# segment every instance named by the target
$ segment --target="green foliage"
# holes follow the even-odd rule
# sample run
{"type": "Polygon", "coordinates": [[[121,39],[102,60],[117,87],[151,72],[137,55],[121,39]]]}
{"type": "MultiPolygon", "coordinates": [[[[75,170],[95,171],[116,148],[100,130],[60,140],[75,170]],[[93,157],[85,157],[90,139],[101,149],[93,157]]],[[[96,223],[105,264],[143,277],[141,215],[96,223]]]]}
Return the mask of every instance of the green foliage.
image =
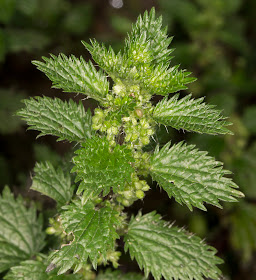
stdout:
{"type": "Polygon", "coordinates": [[[78,280],[82,280],[82,277],[78,275],[63,275],[57,276],[56,272],[47,273],[46,270],[47,267],[43,262],[39,261],[32,260],[28,260],[28,261],[21,262],[20,266],[15,266],[11,268],[10,272],[4,277],[4,280],[78,280]]]}
{"type": "Polygon", "coordinates": [[[1,197],[0,195],[0,272],[4,271],[24,260],[29,259],[39,252],[45,246],[44,241],[45,235],[42,231],[42,216],[37,220],[36,208],[33,206],[27,209],[24,204],[24,200],[19,196],[16,200],[14,197],[9,188],[6,186],[1,197]]]}
{"type": "MultiPolygon", "coordinates": [[[[193,206],[206,210],[204,202],[220,207],[219,201],[233,202],[244,195],[235,188],[239,187],[227,176],[231,173],[223,169],[222,164],[193,146],[181,142],[172,146],[168,143],[160,150],[158,145],[153,154],[148,145],[154,136],[158,124],[170,125],[174,128],[212,134],[227,134],[231,132],[224,126],[231,124],[212,106],[203,103],[203,99],[192,99],[190,95],[179,100],[177,94],[168,101],[167,97],[155,106],[150,101],[153,94],[165,95],[186,89],[186,85],[196,79],[189,77],[190,73],[170,66],[172,50],[168,48],[172,39],[167,37],[167,29],[162,27],[162,18],[156,18],[154,8],[149,13],[145,12],[143,17],[139,17],[128,36],[123,49],[116,54],[111,47],[107,48],[95,40],[91,40],[91,45],[84,43],[95,61],[103,69],[98,72],[91,62],[85,62],[84,58],[68,57],[62,54],[57,57],[43,58],[44,62],[33,61],[35,65],[53,82],[53,86],[67,92],[82,93],[100,102],[101,108],[97,108],[92,119],[90,112],[86,113],[82,103],[78,105],[73,101],[66,102],[56,99],[41,97],[24,101],[26,107],[17,113],[29,124],[30,128],[40,130],[42,135],[51,134],[59,137],[59,140],[68,140],[78,146],[72,161],[74,165],[71,171],[76,174],[77,191],[71,203],[73,181],[59,168],[55,168],[50,163],[36,164],[33,188],[55,199],[59,205],[68,204],[57,210],[56,217],[50,219],[51,227],[47,228],[47,233],[57,235],[61,241],[62,246],[50,254],[46,271],[51,272],[57,265],[59,274],[63,274],[70,270],[75,274],[85,275],[88,266],[95,269],[100,265],[107,265],[110,261],[116,269],[121,252],[116,251],[118,236],[124,236],[125,251],[129,251],[132,259],[136,259],[141,269],[144,269],[146,278],[151,272],[155,280],[163,278],[167,280],[201,280],[205,277],[219,280],[221,273],[217,266],[221,261],[216,255],[216,250],[204,243],[201,239],[165,222],[154,212],[144,215],[139,214],[129,221],[125,209],[138,199],[142,199],[150,188],[145,179],[150,174],[169,195],[174,197],[181,204],[186,204],[191,211],[193,206]],[[113,81],[106,80],[108,74],[113,81]]],[[[108,279],[114,277],[118,279],[143,279],[140,275],[122,275],[118,272],[108,272],[100,275],[95,279],[108,279]]]]}
{"type": "Polygon", "coordinates": [[[115,229],[119,225],[118,212],[109,206],[98,209],[94,207],[93,203],[89,202],[83,205],[82,205],[81,201],[75,201],[71,204],[63,207],[64,212],[61,215],[61,224],[66,234],[72,234],[74,239],[71,243],[64,246],[58,251],[54,252],[50,257],[50,261],[60,267],[58,274],[62,274],[68,270],[74,265],[75,272],[79,271],[87,262],[88,257],[96,269],[97,265],[97,260],[101,255],[105,261],[108,250],[113,250],[115,245],[115,240],[119,237],[115,229]]]}
{"type": "Polygon", "coordinates": [[[116,271],[107,270],[106,272],[102,273],[101,273],[97,276],[96,280],[114,280],[112,279],[119,280],[146,280],[146,278],[139,274],[133,273],[128,273],[124,274],[119,271],[116,270],[116,271]]]}
{"type": "Polygon", "coordinates": [[[73,141],[82,142],[89,138],[94,134],[91,128],[91,115],[90,111],[85,112],[85,110],[81,102],[78,104],[71,100],[69,102],[65,102],[57,98],[53,99],[46,97],[37,97],[24,101],[26,107],[20,110],[17,114],[22,117],[23,120],[27,121],[27,122],[30,127],[28,128],[41,131],[38,137],[49,134],[54,135],[58,137],[58,141],[67,140],[71,142],[73,141]]]}
{"type": "Polygon", "coordinates": [[[24,94],[20,93],[15,93],[14,90],[6,89],[0,89],[1,102],[0,103],[0,119],[2,120],[0,123],[0,133],[2,134],[6,134],[16,132],[20,127],[22,123],[20,119],[19,118],[14,116],[15,112],[19,109],[20,109],[22,105],[20,101],[25,97],[24,94]]]}
{"type": "Polygon", "coordinates": [[[169,67],[171,57],[172,49],[167,49],[172,39],[167,37],[167,28],[161,29],[162,23],[161,17],[156,19],[155,16],[155,10],[151,9],[150,13],[145,12],[143,18],[139,17],[132,30],[128,35],[123,52],[119,51],[116,55],[112,48],[107,49],[103,44],[101,45],[95,40],[91,40],[91,45],[84,42],[83,43],[89,51],[94,59],[114,80],[116,83],[119,79],[127,85],[138,84],[145,90],[151,94],[167,95],[169,93],[175,92],[179,90],[186,89],[186,84],[194,81],[196,79],[188,77],[191,73],[182,70],[178,70],[178,66],[169,67]]]}
{"type": "Polygon", "coordinates": [[[22,51],[27,51],[27,52],[35,50],[41,50],[45,48],[49,43],[49,39],[48,36],[42,33],[38,33],[38,31],[33,29],[27,29],[25,30],[13,28],[8,28],[10,29],[5,30],[6,35],[7,51],[9,52],[16,53],[22,51]]]}
{"type": "Polygon", "coordinates": [[[256,133],[256,106],[251,106],[246,109],[246,110],[243,117],[243,122],[248,130],[250,132],[255,135],[256,133]]]}
{"type": "Polygon", "coordinates": [[[45,73],[48,78],[53,82],[53,87],[62,89],[66,92],[81,93],[86,95],[99,101],[103,101],[109,89],[109,84],[106,77],[102,71],[97,71],[90,60],[88,64],[81,56],[79,59],[72,55],[69,58],[63,54],[61,54],[57,57],[51,54],[51,58],[42,57],[45,62],[33,61],[33,64],[36,65],[39,70],[45,73]]]}
{"type": "Polygon", "coordinates": [[[174,128],[178,129],[182,129],[195,132],[211,134],[221,134],[232,133],[225,126],[232,124],[224,119],[225,118],[220,115],[220,111],[212,108],[215,106],[207,105],[203,103],[203,98],[196,99],[192,99],[191,94],[186,96],[179,100],[178,101],[179,94],[176,94],[170,99],[165,98],[155,106],[153,113],[153,118],[158,122],[164,125],[168,125],[174,128]]]}
{"type": "Polygon", "coordinates": [[[2,0],[0,3],[0,22],[7,23],[9,22],[14,12],[15,4],[16,4],[16,0],[2,0]]]}
{"type": "Polygon", "coordinates": [[[215,256],[216,250],[209,246],[205,245],[201,239],[190,234],[181,229],[177,228],[166,222],[161,220],[161,216],[152,211],[151,213],[144,215],[140,214],[132,218],[129,224],[127,233],[125,236],[125,251],[129,250],[132,259],[135,258],[141,269],[144,269],[146,277],[148,277],[150,271],[156,280],[160,280],[162,276],[167,280],[177,279],[184,280],[191,279],[200,280],[204,277],[208,277],[214,279],[219,279],[220,272],[216,266],[218,264],[222,262],[219,258],[215,256]]]}
{"type": "Polygon", "coordinates": [[[251,259],[253,252],[256,248],[256,218],[255,216],[256,206],[252,204],[246,203],[241,203],[235,210],[231,217],[231,223],[230,238],[233,245],[236,250],[242,251],[243,257],[245,263],[251,259]]]}
{"type": "Polygon", "coordinates": [[[66,30],[72,34],[78,35],[82,35],[85,31],[87,31],[90,25],[92,18],[92,8],[90,4],[86,3],[78,3],[78,4],[72,7],[66,17],[63,24],[66,30]]]}
{"type": "Polygon", "coordinates": [[[50,197],[55,200],[58,204],[60,206],[64,205],[70,201],[73,194],[73,187],[71,187],[71,179],[69,174],[65,174],[60,167],[57,169],[54,168],[50,162],[43,162],[41,163],[37,163],[34,169],[35,175],[33,178],[33,182],[31,188],[41,193],[50,197]]]}
{"type": "Polygon", "coordinates": [[[215,161],[212,157],[207,156],[207,152],[200,151],[193,145],[187,145],[182,142],[174,145],[170,148],[170,143],[167,143],[160,151],[158,146],[151,160],[150,174],[168,194],[171,198],[173,195],[178,203],[185,204],[192,210],[192,205],[206,211],[206,209],[203,203],[205,202],[220,207],[219,200],[232,202],[236,201],[235,197],[243,197],[243,195],[240,191],[233,189],[239,187],[229,178],[223,176],[230,174],[230,172],[222,168],[222,163],[215,161]]]}
{"type": "Polygon", "coordinates": [[[78,155],[73,158],[74,168],[73,166],[72,172],[76,172],[77,176],[77,181],[81,181],[77,194],[79,194],[83,191],[89,189],[97,195],[102,191],[104,196],[105,196],[109,193],[111,188],[116,192],[124,189],[125,184],[131,182],[131,176],[134,170],[131,164],[134,162],[131,152],[125,145],[121,146],[119,145],[115,146],[112,151],[109,141],[105,138],[93,137],[83,144],[82,147],[75,152],[78,155]]]}

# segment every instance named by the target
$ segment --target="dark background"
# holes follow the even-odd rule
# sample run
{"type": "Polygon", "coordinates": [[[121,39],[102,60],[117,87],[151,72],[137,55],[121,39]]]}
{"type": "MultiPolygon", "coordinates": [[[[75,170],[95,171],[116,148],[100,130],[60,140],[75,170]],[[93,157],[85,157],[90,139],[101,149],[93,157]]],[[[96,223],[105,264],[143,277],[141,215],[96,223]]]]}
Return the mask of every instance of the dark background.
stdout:
{"type": "MultiPolygon", "coordinates": [[[[191,212],[167,197],[166,193],[153,185],[143,202],[136,202],[128,212],[135,213],[142,208],[145,213],[156,209],[167,220],[176,220],[177,226],[182,226],[202,237],[210,244],[218,249],[218,255],[226,261],[221,267],[226,279],[256,279],[256,263],[255,259],[256,241],[256,97],[256,48],[256,0],[250,0],[131,0],[93,1],[49,0],[5,0],[0,3],[0,151],[0,188],[8,184],[14,192],[36,201],[39,209],[46,212],[54,207],[54,202],[30,190],[31,174],[36,161],[50,160],[57,164],[73,146],[68,143],[57,142],[55,137],[47,136],[37,139],[38,132],[26,130],[27,126],[14,116],[15,111],[22,106],[21,99],[39,95],[54,96],[64,99],[73,98],[77,100],[84,97],[63,93],[59,90],[51,89],[51,82],[31,64],[31,60],[40,60],[42,56],[62,53],[91,58],[80,41],[95,37],[98,41],[112,45],[115,50],[121,48],[124,38],[139,14],[155,5],[158,15],[162,14],[164,23],[168,25],[170,36],[174,36],[171,47],[175,49],[173,63],[191,71],[199,79],[188,87],[187,93],[192,92],[194,97],[205,96],[208,103],[215,104],[234,123],[231,128],[235,136],[210,136],[179,132],[170,129],[168,134],[163,128],[158,131],[157,138],[160,145],[171,139],[175,142],[183,139],[198,146],[201,150],[207,150],[213,156],[225,163],[225,168],[233,171],[234,180],[245,194],[246,198],[235,204],[225,203],[223,210],[208,206],[206,213],[195,209],[191,212]]],[[[138,269],[136,264],[128,261],[125,255],[121,260],[121,270],[128,271],[138,269]]],[[[98,105],[95,101],[87,100],[84,105],[93,109],[98,105]]]]}

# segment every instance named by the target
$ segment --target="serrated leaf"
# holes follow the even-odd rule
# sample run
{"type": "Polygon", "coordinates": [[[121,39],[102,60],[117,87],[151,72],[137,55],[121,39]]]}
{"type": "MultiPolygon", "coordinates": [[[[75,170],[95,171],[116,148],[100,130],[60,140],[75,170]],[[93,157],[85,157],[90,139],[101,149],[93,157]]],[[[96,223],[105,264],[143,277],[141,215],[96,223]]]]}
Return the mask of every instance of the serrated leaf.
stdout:
{"type": "Polygon", "coordinates": [[[78,194],[87,189],[91,189],[96,195],[103,191],[103,195],[107,195],[112,187],[114,193],[124,189],[125,183],[131,183],[131,174],[135,171],[131,165],[134,160],[130,151],[125,145],[117,145],[112,149],[108,140],[104,136],[103,138],[97,137],[92,137],[94,138],[88,139],[86,143],[82,144],[82,147],[75,152],[78,155],[73,158],[74,168],[73,166],[72,172],[76,172],[77,176],[77,181],[82,181],[77,192],[78,194]]]}
{"type": "MultiPolygon", "coordinates": [[[[137,58],[140,63],[140,46],[144,45],[144,50],[146,49],[148,53],[146,60],[143,61],[143,63],[169,64],[172,57],[170,54],[173,52],[173,49],[169,49],[169,46],[172,40],[172,37],[168,37],[167,28],[162,28],[162,16],[156,18],[155,14],[155,10],[153,7],[150,12],[146,11],[143,16],[139,16],[135,24],[133,24],[132,29],[130,33],[128,33],[128,37],[125,43],[125,48],[127,53],[133,52],[133,58],[137,58]]],[[[136,63],[136,59],[134,62],[136,63]]]]}
{"type": "Polygon", "coordinates": [[[161,220],[161,216],[156,214],[154,211],[145,215],[138,214],[136,218],[133,217],[130,222],[128,227],[128,231],[124,238],[125,242],[125,251],[129,251],[132,259],[136,259],[141,269],[144,269],[146,278],[151,272],[155,280],[160,280],[162,276],[167,280],[189,280],[193,279],[198,280],[203,280],[204,278],[219,279],[220,271],[216,265],[222,263],[221,259],[215,256],[217,250],[207,245],[199,238],[177,227],[173,226],[166,222],[161,220]]]}
{"type": "Polygon", "coordinates": [[[150,173],[153,178],[168,194],[171,199],[172,195],[179,204],[186,204],[192,211],[192,205],[206,211],[206,209],[203,203],[205,202],[221,208],[219,201],[225,201],[232,202],[237,201],[234,197],[243,197],[243,194],[239,191],[234,189],[239,187],[229,178],[224,176],[231,173],[223,168],[221,162],[216,162],[213,157],[208,156],[206,152],[197,150],[194,145],[187,145],[181,142],[170,147],[170,141],[159,152],[159,147],[157,147],[151,159],[150,173]]]}
{"type": "Polygon", "coordinates": [[[87,42],[82,41],[83,44],[90,53],[91,53],[92,57],[97,64],[109,74],[114,81],[118,79],[119,75],[123,75],[126,69],[126,65],[122,55],[120,51],[117,55],[110,45],[108,49],[107,48],[104,44],[100,44],[95,40],[90,40],[90,44],[86,43],[87,42]]]}
{"type": "Polygon", "coordinates": [[[116,270],[116,271],[107,270],[107,271],[99,273],[99,274],[96,279],[97,280],[132,280],[146,280],[146,278],[141,275],[137,273],[125,273],[125,274],[121,272],[116,270]]]}
{"type": "Polygon", "coordinates": [[[12,267],[10,271],[4,278],[4,280],[47,280],[50,278],[45,271],[46,270],[46,266],[42,263],[38,261],[30,260],[21,263],[20,265],[12,267]]]}
{"type": "Polygon", "coordinates": [[[16,199],[15,199],[9,188],[5,187],[2,194],[2,198],[0,195],[0,272],[4,271],[24,260],[29,259],[41,250],[44,246],[44,241],[45,235],[42,229],[42,216],[38,220],[37,217],[36,208],[33,206],[27,209],[24,205],[24,199],[20,196],[16,199]]]}
{"type": "Polygon", "coordinates": [[[169,99],[165,98],[156,105],[153,112],[153,118],[159,123],[170,126],[177,129],[182,129],[195,132],[213,134],[225,134],[227,133],[232,134],[232,132],[225,127],[231,124],[230,122],[226,121],[226,118],[221,115],[219,110],[213,109],[216,106],[208,105],[203,102],[204,98],[193,99],[191,94],[184,97],[178,100],[179,94],[177,94],[169,99]]]}
{"type": "Polygon", "coordinates": [[[146,10],[143,17],[139,17],[127,39],[124,50],[119,52],[116,54],[110,46],[108,49],[102,44],[101,46],[96,40],[91,40],[91,44],[83,43],[94,59],[111,77],[116,82],[120,79],[128,86],[135,84],[139,84],[142,88],[152,94],[166,95],[175,91],[186,89],[186,84],[193,82],[195,78],[187,77],[192,73],[182,70],[178,70],[178,66],[170,67],[169,66],[171,58],[172,49],[167,49],[172,39],[167,37],[167,28],[162,28],[162,18],[155,18],[155,11],[153,7],[149,14],[146,10]]]}
{"type": "Polygon", "coordinates": [[[82,93],[94,99],[99,101],[103,101],[109,89],[109,84],[106,77],[101,70],[97,71],[90,60],[88,63],[81,57],[79,59],[72,55],[68,57],[63,54],[61,54],[57,57],[51,54],[51,58],[42,57],[45,62],[33,61],[33,64],[36,65],[39,70],[45,73],[48,78],[53,82],[53,87],[62,89],[66,92],[82,93]]]}
{"type": "Polygon", "coordinates": [[[69,173],[65,174],[61,168],[55,169],[50,162],[45,162],[37,163],[34,169],[35,175],[33,178],[31,189],[35,190],[43,194],[48,196],[53,199],[57,202],[60,207],[68,202],[69,202],[73,194],[73,188],[71,185],[71,179],[69,173]]]}
{"type": "Polygon", "coordinates": [[[106,260],[107,250],[114,250],[115,244],[115,240],[119,237],[115,230],[115,229],[119,223],[118,217],[119,213],[108,206],[96,210],[92,202],[88,202],[82,206],[81,201],[74,201],[74,203],[63,207],[64,212],[60,216],[62,226],[66,234],[71,234],[74,238],[72,242],[63,246],[60,250],[53,253],[50,257],[50,261],[54,264],[60,267],[58,274],[64,273],[75,265],[75,272],[80,270],[84,265],[85,267],[88,258],[90,259],[95,269],[97,266],[97,260],[101,255],[104,261],[106,260]]]}
{"type": "Polygon", "coordinates": [[[78,142],[82,142],[91,137],[94,133],[91,127],[91,112],[89,111],[85,112],[85,110],[81,102],[77,104],[71,99],[67,102],[57,98],[53,99],[48,97],[37,97],[25,100],[24,99],[25,107],[16,113],[24,119],[28,124],[30,129],[42,131],[41,132],[38,137],[46,135],[53,135],[59,137],[57,141],[67,140],[70,142],[74,141],[78,142]]]}
{"type": "Polygon", "coordinates": [[[56,272],[47,273],[46,270],[47,266],[43,263],[39,261],[32,260],[28,260],[23,262],[19,265],[11,268],[11,269],[8,273],[4,278],[4,280],[80,280],[78,279],[83,280],[82,276],[71,274],[73,275],[63,275],[57,276],[56,272]]]}

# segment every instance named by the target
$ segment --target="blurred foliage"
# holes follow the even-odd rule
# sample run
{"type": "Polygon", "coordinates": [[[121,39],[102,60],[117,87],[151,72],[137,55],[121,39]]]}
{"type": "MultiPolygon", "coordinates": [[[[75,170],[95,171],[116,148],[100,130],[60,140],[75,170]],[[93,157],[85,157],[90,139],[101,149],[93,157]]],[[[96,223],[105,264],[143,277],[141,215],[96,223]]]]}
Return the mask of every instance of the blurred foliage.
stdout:
{"type": "Polygon", "coordinates": [[[0,53],[0,57],[3,62],[6,54],[10,53],[23,51],[32,52],[46,49],[49,45],[58,43],[58,39],[62,41],[73,35],[80,35],[87,31],[91,23],[92,7],[89,3],[78,3],[74,5],[71,1],[65,0],[2,0],[0,3],[0,24],[4,25],[0,29],[0,40],[1,44],[0,53]]]}
{"type": "Polygon", "coordinates": [[[120,9],[115,9],[109,5],[110,1],[46,0],[0,0],[0,72],[0,76],[4,78],[0,93],[0,141],[2,152],[0,156],[0,181],[1,187],[5,184],[27,185],[28,170],[32,170],[35,160],[41,161],[50,160],[57,164],[68,149],[65,144],[53,145],[50,139],[46,137],[45,144],[41,140],[35,144],[31,139],[24,136],[24,128],[20,120],[12,116],[19,107],[19,101],[23,96],[38,94],[33,88],[43,89],[46,82],[37,71],[27,74],[28,60],[24,66],[21,62],[20,69],[16,70],[17,65],[26,55],[30,60],[50,52],[76,53],[81,54],[86,58],[87,52],[73,43],[83,39],[96,38],[111,44],[117,51],[127,32],[131,30],[131,24],[138,14],[155,5],[159,14],[162,14],[170,35],[175,35],[171,46],[175,48],[173,63],[181,63],[181,67],[191,71],[198,81],[188,86],[194,97],[206,96],[206,102],[216,105],[216,109],[222,109],[224,115],[229,116],[233,126],[229,128],[234,132],[234,136],[213,136],[179,132],[160,126],[155,139],[160,144],[171,139],[174,143],[186,137],[189,142],[195,144],[202,150],[208,150],[210,154],[225,163],[225,168],[233,170],[234,179],[246,196],[239,206],[228,205],[224,211],[209,207],[209,216],[200,211],[191,212],[175,203],[170,203],[161,196],[158,202],[152,187],[152,200],[144,200],[144,206],[150,209],[150,205],[159,203],[161,211],[179,224],[187,224],[189,229],[202,237],[207,236],[207,241],[217,248],[221,257],[226,260],[223,269],[227,279],[242,279],[255,280],[256,270],[255,264],[256,254],[256,122],[256,55],[255,51],[256,43],[255,21],[256,15],[256,0],[250,0],[130,0],[124,1],[124,6],[120,9]],[[19,80],[31,74],[32,78],[21,82],[19,80]],[[24,152],[20,152],[22,145],[24,152]]]}
{"type": "Polygon", "coordinates": [[[0,121],[0,133],[2,134],[6,134],[15,132],[20,126],[23,123],[19,117],[15,116],[17,110],[21,108],[22,106],[20,100],[26,96],[22,93],[16,92],[14,90],[10,89],[1,89],[0,87],[1,104],[0,102],[0,119],[4,121],[0,121]]]}

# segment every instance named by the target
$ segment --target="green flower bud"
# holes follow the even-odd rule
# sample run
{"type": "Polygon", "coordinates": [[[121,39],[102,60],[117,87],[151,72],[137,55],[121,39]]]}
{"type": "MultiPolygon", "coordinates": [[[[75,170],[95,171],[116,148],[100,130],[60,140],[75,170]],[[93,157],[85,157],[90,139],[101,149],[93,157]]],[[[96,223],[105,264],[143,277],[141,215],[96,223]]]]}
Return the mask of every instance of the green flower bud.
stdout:
{"type": "Polygon", "coordinates": [[[149,137],[146,136],[141,138],[141,143],[144,145],[148,145],[150,142],[149,137]]]}
{"type": "Polygon", "coordinates": [[[129,200],[130,199],[134,197],[134,195],[132,191],[124,191],[123,194],[124,197],[129,200]]]}
{"type": "Polygon", "coordinates": [[[143,199],[145,195],[143,191],[141,190],[137,190],[136,193],[136,197],[139,199],[143,199]]]}
{"type": "Polygon", "coordinates": [[[131,202],[129,200],[125,199],[123,199],[121,203],[125,206],[127,207],[131,205],[131,202]]]}
{"type": "Polygon", "coordinates": [[[134,185],[136,190],[140,190],[143,186],[140,182],[135,182],[134,185]]]}
{"type": "Polygon", "coordinates": [[[143,115],[143,110],[138,108],[138,109],[135,110],[135,113],[140,119],[143,115]]]}
{"type": "Polygon", "coordinates": [[[56,233],[56,231],[54,227],[49,227],[46,229],[46,233],[49,235],[52,235],[56,233]]]}

